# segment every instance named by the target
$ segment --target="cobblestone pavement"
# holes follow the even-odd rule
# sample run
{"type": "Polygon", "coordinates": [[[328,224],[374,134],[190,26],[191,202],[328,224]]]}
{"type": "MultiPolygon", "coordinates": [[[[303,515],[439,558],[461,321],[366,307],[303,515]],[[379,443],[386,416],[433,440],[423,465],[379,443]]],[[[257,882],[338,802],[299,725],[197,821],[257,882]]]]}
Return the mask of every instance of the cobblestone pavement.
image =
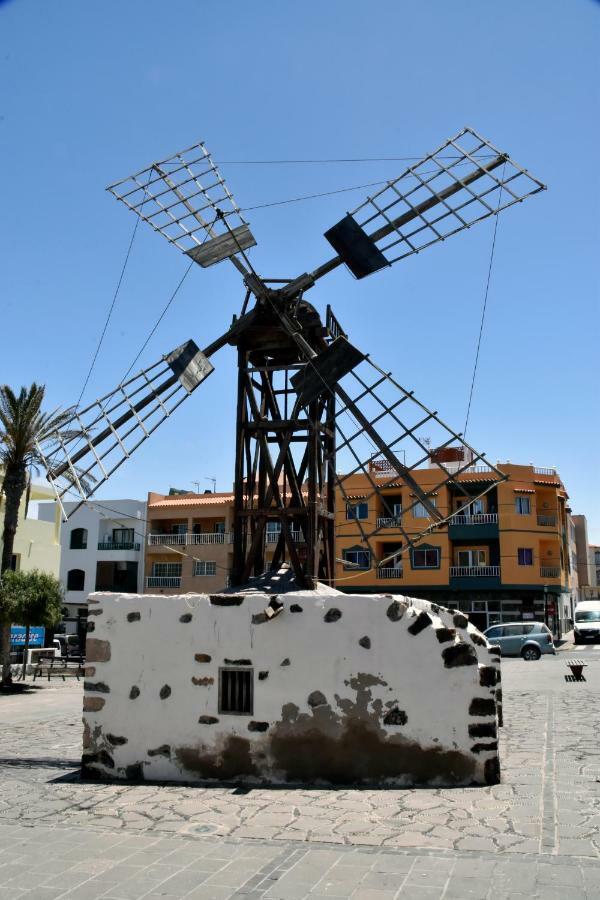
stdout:
{"type": "Polygon", "coordinates": [[[596,700],[600,683],[600,652],[589,648],[585,683],[566,682],[566,653],[534,663],[504,660],[505,726],[502,730],[502,784],[487,788],[378,790],[283,789],[99,784],[79,781],[81,685],[55,682],[32,695],[0,699],[3,726],[0,730],[0,900],[24,897],[133,900],[138,897],[215,897],[284,898],[334,896],[384,900],[388,897],[515,897],[600,898],[600,709],[596,700]]]}

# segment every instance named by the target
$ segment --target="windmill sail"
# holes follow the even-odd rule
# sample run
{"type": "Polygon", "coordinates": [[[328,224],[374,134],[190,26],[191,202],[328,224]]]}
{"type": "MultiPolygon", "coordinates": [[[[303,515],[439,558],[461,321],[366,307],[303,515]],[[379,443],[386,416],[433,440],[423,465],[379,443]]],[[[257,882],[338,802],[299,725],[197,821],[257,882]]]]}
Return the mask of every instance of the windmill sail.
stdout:
{"type": "Polygon", "coordinates": [[[80,498],[82,503],[92,495],[213,371],[213,366],[191,339],[163,357],[160,361],[145,369],[81,411],[76,411],[63,433],[57,433],[51,443],[51,451],[38,447],[47,472],[47,478],[52,484],[64,514],[63,499],[67,493],[80,498]]]}
{"type": "Polygon", "coordinates": [[[341,402],[336,410],[337,455],[335,479],[344,501],[350,508],[359,501],[379,510],[375,525],[367,524],[359,518],[348,518],[337,530],[337,539],[355,537],[370,550],[372,559],[381,567],[392,564],[412,547],[436,531],[446,527],[453,516],[463,514],[507,477],[446,424],[432,411],[369,358],[365,359],[334,387],[341,402]],[[445,503],[446,488],[450,488],[455,502],[453,507],[445,503]],[[390,552],[390,543],[396,542],[398,551],[390,552]]]}
{"type": "Polygon", "coordinates": [[[235,201],[204,143],[198,143],[165,159],[153,163],[144,169],[107,187],[110,192],[169,242],[176,246],[204,268],[231,257],[241,271],[247,271],[236,255],[253,246],[256,242],[235,201]]]}
{"type": "Polygon", "coordinates": [[[465,128],[367,199],[330,229],[325,236],[338,254],[338,258],[330,261],[311,274],[314,280],[344,262],[356,278],[361,278],[445,239],[545,189],[545,185],[508,156],[470,128],[465,128]]]}

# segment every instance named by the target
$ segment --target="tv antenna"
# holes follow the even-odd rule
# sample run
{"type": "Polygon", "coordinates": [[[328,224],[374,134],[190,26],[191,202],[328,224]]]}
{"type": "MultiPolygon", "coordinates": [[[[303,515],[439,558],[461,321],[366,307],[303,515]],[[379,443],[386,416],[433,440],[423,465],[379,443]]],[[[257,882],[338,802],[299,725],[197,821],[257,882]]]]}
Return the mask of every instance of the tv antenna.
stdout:
{"type": "MultiPolygon", "coordinates": [[[[335,496],[337,488],[350,508],[355,501],[351,477],[362,473],[368,486],[361,503],[376,498],[386,522],[395,515],[389,488],[403,492],[403,515],[419,504],[419,518],[396,517],[395,535],[409,548],[446,523],[450,515],[436,508],[436,494],[446,485],[460,486],[459,475],[479,463],[489,467],[497,481],[473,483],[466,505],[491,490],[504,476],[418,399],[351,342],[328,304],[324,319],[305,297],[326,275],[343,265],[359,280],[449,238],[545,189],[543,184],[471,128],[464,129],[366,199],[324,233],[335,254],[320,265],[287,282],[258,275],[247,254],[257,242],[204,143],[196,144],[109,186],[109,191],[160,235],[203,268],[228,260],[240,273],[244,287],[243,303],[231,326],[202,349],[191,339],[72,417],[73,437],[56,435],[56,445],[44,463],[60,502],[67,491],[78,490],[83,502],[213,373],[212,357],[227,344],[237,348],[238,365],[234,492],[234,533],[232,585],[241,585],[266,570],[267,520],[279,521],[270,569],[290,561],[298,586],[313,587],[318,580],[335,580],[335,496]],[[441,449],[462,443],[468,462],[446,467],[441,449]],[[426,462],[435,475],[420,487],[413,472],[426,462]]],[[[391,531],[353,517],[346,523],[379,566],[387,561],[384,543],[391,531]]]]}

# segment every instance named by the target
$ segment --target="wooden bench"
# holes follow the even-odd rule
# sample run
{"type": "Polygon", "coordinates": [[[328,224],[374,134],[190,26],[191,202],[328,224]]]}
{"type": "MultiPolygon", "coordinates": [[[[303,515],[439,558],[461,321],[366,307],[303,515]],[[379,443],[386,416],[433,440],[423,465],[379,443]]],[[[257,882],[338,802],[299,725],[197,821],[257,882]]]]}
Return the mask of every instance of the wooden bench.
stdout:
{"type": "Polygon", "coordinates": [[[565,664],[570,668],[574,681],[581,681],[586,679],[583,676],[583,669],[587,664],[581,659],[565,659],[565,664]]]}
{"type": "Polygon", "coordinates": [[[38,662],[33,675],[33,682],[38,676],[46,675],[49,682],[52,675],[61,676],[64,682],[67,677],[76,677],[78,681],[84,673],[84,662],[83,657],[57,657],[49,653],[40,655],[38,662]]]}

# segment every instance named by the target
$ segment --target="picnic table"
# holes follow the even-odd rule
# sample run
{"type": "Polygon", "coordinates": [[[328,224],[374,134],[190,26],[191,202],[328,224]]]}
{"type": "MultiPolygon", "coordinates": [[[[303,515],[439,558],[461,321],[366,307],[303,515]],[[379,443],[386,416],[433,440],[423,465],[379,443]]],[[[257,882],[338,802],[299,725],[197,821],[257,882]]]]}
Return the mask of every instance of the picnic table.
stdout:
{"type": "Polygon", "coordinates": [[[55,656],[52,651],[47,653],[40,654],[33,675],[33,680],[42,675],[47,675],[48,682],[53,675],[62,677],[63,681],[68,677],[76,677],[78,681],[84,674],[84,665],[85,661],[84,657],[80,655],[63,657],[55,656]]]}

